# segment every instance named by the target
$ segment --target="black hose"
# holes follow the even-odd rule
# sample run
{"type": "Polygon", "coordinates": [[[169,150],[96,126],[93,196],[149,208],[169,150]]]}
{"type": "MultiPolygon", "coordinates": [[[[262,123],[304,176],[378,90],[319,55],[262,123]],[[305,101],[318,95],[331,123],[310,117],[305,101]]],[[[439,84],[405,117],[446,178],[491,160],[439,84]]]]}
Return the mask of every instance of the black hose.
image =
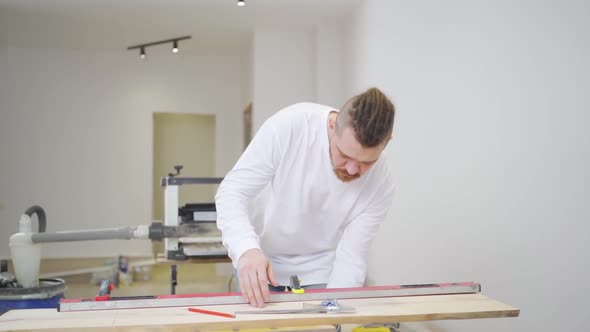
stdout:
{"type": "Polygon", "coordinates": [[[163,225],[161,222],[153,222],[149,227],[149,239],[154,240],[160,241],[165,238],[176,238],[200,234],[207,231],[198,224],[184,224],[172,226],[163,225]]]}
{"type": "Polygon", "coordinates": [[[42,233],[46,231],[46,215],[44,209],[37,205],[36,205],[29,207],[24,213],[30,217],[32,217],[33,214],[37,214],[39,227],[39,233],[42,233]]]}

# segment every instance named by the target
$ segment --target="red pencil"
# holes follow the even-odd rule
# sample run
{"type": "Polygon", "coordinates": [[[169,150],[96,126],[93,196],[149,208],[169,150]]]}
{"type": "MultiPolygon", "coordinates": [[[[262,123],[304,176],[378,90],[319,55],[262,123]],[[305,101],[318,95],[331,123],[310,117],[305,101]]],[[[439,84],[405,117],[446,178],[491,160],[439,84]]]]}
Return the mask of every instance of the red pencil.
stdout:
{"type": "Polygon", "coordinates": [[[206,314],[220,316],[222,317],[235,318],[235,314],[232,314],[214,311],[207,310],[196,308],[191,308],[193,307],[187,309],[192,312],[193,312],[206,314]]]}

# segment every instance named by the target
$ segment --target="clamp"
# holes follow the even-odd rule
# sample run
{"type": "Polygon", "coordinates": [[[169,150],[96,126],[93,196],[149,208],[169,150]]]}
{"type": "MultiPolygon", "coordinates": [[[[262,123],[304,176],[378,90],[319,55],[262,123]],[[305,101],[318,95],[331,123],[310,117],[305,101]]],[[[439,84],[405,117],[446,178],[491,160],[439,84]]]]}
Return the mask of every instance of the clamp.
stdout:
{"type": "Polygon", "coordinates": [[[290,289],[292,293],[297,294],[303,294],[304,292],[304,288],[302,288],[300,284],[300,280],[297,275],[291,275],[290,280],[290,289]]]}
{"type": "Polygon", "coordinates": [[[97,296],[95,296],[95,301],[105,301],[109,300],[111,295],[111,291],[114,289],[114,285],[110,280],[107,279],[103,280],[102,279],[97,296]]]}

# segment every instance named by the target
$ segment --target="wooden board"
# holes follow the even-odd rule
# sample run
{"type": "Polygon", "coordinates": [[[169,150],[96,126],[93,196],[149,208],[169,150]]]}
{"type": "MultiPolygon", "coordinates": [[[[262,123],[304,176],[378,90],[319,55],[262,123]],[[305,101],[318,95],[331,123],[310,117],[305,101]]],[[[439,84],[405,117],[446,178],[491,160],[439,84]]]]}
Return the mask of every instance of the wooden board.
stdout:
{"type": "MultiPolygon", "coordinates": [[[[63,331],[67,330],[104,331],[196,331],[253,328],[267,328],[291,326],[301,326],[335,324],[355,324],[424,321],[450,319],[464,319],[514,317],[519,316],[519,309],[502,303],[480,294],[465,294],[461,295],[443,295],[345,300],[338,301],[343,305],[357,308],[354,314],[287,314],[239,315],[234,319],[189,312],[186,307],[77,312],[58,312],[53,309],[35,309],[10,311],[0,317],[0,331],[63,331]]],[[[203,307],[207,309],[230,313],[246,310],[257,310],[246,305],[223,305],[203,307]]],[[[267,305],[264,309],[282,309],[301,308],[302,302],[292,303],[275,303],[267,305]]]]}

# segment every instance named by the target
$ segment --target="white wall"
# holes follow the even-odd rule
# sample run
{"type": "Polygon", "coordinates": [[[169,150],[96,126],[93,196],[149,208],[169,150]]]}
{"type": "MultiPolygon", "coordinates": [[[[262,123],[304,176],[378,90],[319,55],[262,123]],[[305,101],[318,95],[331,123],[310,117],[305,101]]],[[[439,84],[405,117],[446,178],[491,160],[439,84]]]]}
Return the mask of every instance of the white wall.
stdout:
{"type": "Polygon", "coordinates": [[[253,49],[253,41],[250,41],[249,45],[242,52],[240,56],[240,65],[241,71],[240,75],[241,81],[240,85],[241,93],[241,100],[240,104],[242,111],[245,110],[249,103],[253,103],[253,84],[254,86],[253,67],[254,58],[253,49]]]}
{"type": "Polygon", "coordinates": [[[344,96],[345,81],[345,59],[344,50],[345,42],[344,23],[332,21],[330,22],[317,25],[316,30],[316,76],[317,102],[321,104],[332,106],[336,108],[340,108],[350,96],[344,96]]]}
{"type": "Polygon", "coordinates": [[[313,27],[290,27],[286,29],[278,26],[268,27],[260,27],[255,30],[253,46],[254,116],[254,127],[255,131],[270,116],[282,108],[291,104],[299,102],[315,102],[339,108],[348,98],[343,95],[345,74],[343,50],[344,42],[343,24],[338,20],[331,20],[330,22],[318,24],[313,27]]]}
{"type": "MultiPolygon", "coordinates": [[[[179,55],[149,53],[147,63],[130,53],[107,53],[51,49],[26,49],[0,48],[0,244],[0,257],[8,257],[8,237],[17,230],[18,217],[33,203],[45,207],[48,217],[48,230],[82,229],[151,223],[152,175],[152,112],[178,112],[216,115],[216,153],[215,168],[218,176],[222,176],[231,168],[241,152],[241,140],[233,133],[241,131],[240,78],[240,57],[195,57],[179,55]]],[[[44,257],[67,256],[111,256],[119,254],[151,254],[149,241],[101,241],[94,242],[47,245],[44,257]]],[[[186,176],[199,176],[186,170],[186,176]]]]}
{"type": "Polygon", "coordinates": [[[308,101],[312,102],[316,100],[316,65],[315,31],[311,29],[297,28],[287,29],[262,27],[255,30],[253,45],[253,76],[254,80],[253,93],[254,98],[253,111],[253,128],[255,132],[267,118],[284,107],[299,102],[308,101]]]}
{"type": "Polygon", "coordinates": [[[363,2],[351,24],[349,48],[351,73],[347,93],[355,93],[374,84],[392,96],[398,110],[392,143],[387,150],[396,177],[397,193],[393,210],[377,239],[372,253],[370,274],[373,283],[390,284],[475,280],[482,283],[484,294],[521,308],[521,317],[514,319],[477,320],[410,325],[411,329],[445,331],[579,331],[588,329],[586,289],[590,273],[589,257],[590,249],[590,188],[590,136],[586,128],[590,122],[587,99],[590,88],[590,5],[581,1],[499,1],[485,3],[459,0],[408,2],[384,0],[363,2]]]}

